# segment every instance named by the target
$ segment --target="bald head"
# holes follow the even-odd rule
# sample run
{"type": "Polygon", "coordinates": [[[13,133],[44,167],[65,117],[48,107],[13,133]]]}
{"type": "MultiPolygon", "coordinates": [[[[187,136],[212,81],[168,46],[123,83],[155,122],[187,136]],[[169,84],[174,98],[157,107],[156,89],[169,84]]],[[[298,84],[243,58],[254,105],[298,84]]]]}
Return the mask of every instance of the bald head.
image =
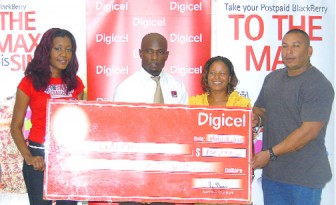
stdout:
{"type": "Polygon", "coordinates": [[[148,33],[150,34],[146,34],[143,38],[141,44],[141,49],[143,49],[146,45],[151,44],[153,43],[151,42],[157,42],[161,47],[166,49],[167,51],[167,39],[165,37],[158,33],[148,33]]]}

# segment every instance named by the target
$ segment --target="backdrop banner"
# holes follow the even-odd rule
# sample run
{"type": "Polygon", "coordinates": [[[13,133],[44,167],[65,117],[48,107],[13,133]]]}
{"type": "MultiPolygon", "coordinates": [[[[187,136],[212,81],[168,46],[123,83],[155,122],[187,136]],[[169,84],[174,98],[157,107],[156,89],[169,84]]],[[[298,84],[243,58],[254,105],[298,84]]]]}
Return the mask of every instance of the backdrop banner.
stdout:
{"type": "MultiPolygon", "coordinates": [[[[266,75],[275,70],[285,67],[282,61],[281,54],[282,38],[285,33],[292,28],[298,28],[306,31],[310,36],[313,53],[311,60],[312,65],[316,66],[335,86],[335,1],[329,0],[324,1],[306,0],[302,0],[294,1],[290,0],[272,1],[258,0],[248,1],[226,0],[215,0],[213,3],[212,15],[214,16],[212,23],[212,56],[220,55],[229,58],[233,63],[239,82],[237,89],[240,93],[247,93],[253,104],[257,98],[263,82],[266,75]]],[[[332,112],[330,119],[326,136],[326,144],[330,161],[334,170],[336,161],[334,149],[335,143],[335,117],[332,112]]],[[[253,182],[253,204],[263,205],[263,198],[261,184],[261,169],[255,171],[256,175],[253,182]]],[[[323,188],[321,204],[335,204],[335,180],[333,180],[323,188]]],[[[262,136],[260,134],[256,140],[256,148],[261,144],[262,136]]]]}
{"type": "Polygon", "coordinates": [[[196,203],[251,203],[252,170],[249,162],[252,158],[251,109],[241,109],[217,107],[212,108],[145,104],[115,104],[104,102],[94,102],[62,101],[52,100],[48,105],[46,155],[46,165],[44,185],[44,196],[48,199],[64,199],[98,201],[127,201],[150,202],[196,203]]]}
{"type": "Polygon", "coordinates": [[[194,84],[200,85],[202,69],[204,62],[211,56],[211,1],[205,0],[183,0],[179,1],[163,0],[139,0],[135,1],[115,0],[104,1],[98,0],[86,0],[87,8],[86,12],[87,20],[86,26],[87,30],[88,100],[109,101],[113,99],[115,88],[120,82],[137,70],[141,68],[141,60],[139,56],[139,52],[142,37],[148,33],[155,32],[160,33],[167,38],[168,44],[169,56],[164,69],[185,83],[189,95],[193,95],[201,92],[201,87],[194,84]]]}

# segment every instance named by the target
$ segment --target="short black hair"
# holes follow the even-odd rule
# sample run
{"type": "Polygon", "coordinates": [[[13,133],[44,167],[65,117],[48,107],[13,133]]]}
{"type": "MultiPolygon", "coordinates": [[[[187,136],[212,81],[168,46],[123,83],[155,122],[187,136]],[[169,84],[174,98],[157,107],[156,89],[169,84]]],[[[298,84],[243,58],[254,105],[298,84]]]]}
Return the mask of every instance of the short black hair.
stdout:
{"type": "Polygon", "coordinates": [[[305,39],[306,44],[308,45],[306,46],[310,46],[310,38],[308,34],[304,31],[300,29],[296,28],[290,30],[284,35],[286,36],[288,34],[297,33],[302,34],[305,39]]]}

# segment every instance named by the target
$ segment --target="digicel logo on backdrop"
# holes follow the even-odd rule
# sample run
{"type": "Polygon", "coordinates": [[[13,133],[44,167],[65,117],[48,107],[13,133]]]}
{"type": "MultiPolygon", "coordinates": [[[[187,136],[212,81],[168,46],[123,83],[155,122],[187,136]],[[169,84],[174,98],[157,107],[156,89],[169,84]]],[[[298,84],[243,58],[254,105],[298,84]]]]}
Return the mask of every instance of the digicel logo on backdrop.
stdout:
{"type": "Polygon", "coordinates": [[[170,1],[170,10],[176,10],[180,12],[181,13],[183,13],[187,11],[202,11],[202,2],[196,3],[195,4],[187,2],[183,3],[177,2],[176,1],[172,1],[171,3],[170,1]]]}
{"type": "MultiPolygon", "coordinates": [[[[98,11],[103,11],[107,13],[109,13],[113,11],[125,11],[129,10],[129,4],[127,1],[124,3],[114,3],[116,2],[110,3],[106,3],[102,1],[97,1],[95,5],[95,9],[98,11]]],[[[181,3],[177,1],[171,1],[169,7],[170,5],[170,10],[175,10],[181,13],[183,13],[187,11],[202,11],[202,2],[196,3],[195,4],[186,2],[185,3],[181,3]]]]}
{"type": "Polygon", "coordinates": [[[122,3],[106,3],[103,1],[97,1],[95,5],[95,9],[98,11],[103,11],[107,13],[109,13],[113,11],[127,11],[128,9],[128,2],[122,3]]]}
{"type": "Polygon", "coordinates": [[[33,52],[38,44],[41,37],[41,33],[36,33],[31,31],[36,31],[36,27],[33,25],[36,21],[35,14],[37,13],[34,11],[27,12],[0,12],[0,27],[1,33],[5,33],[5,35],[1,35],[0,40],[0,68],[10,68],[11,71],[22,71],[26,69],[27,63],[31,61],[33,52]]]}

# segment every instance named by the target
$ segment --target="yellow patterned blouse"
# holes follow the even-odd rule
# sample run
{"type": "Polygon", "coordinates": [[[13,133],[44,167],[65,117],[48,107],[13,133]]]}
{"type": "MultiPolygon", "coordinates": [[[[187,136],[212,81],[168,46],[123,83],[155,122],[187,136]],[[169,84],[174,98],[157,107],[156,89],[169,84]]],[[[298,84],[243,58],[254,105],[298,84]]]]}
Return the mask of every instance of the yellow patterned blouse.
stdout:
{"type": "MultiPolygon", "coordinates": [[[[243,96],[240,96],[238,92],[237,91],[233,91],[230,95],[226,104],[227,107],[251,107],[250,101],[251,100],[243,96]]],[[[207,96],[209,95],[206,93],[202,93],[204,94],[194,96],[190,96],[189,99],[188,104],[191,105],[209,105],[207,96]]]]}

